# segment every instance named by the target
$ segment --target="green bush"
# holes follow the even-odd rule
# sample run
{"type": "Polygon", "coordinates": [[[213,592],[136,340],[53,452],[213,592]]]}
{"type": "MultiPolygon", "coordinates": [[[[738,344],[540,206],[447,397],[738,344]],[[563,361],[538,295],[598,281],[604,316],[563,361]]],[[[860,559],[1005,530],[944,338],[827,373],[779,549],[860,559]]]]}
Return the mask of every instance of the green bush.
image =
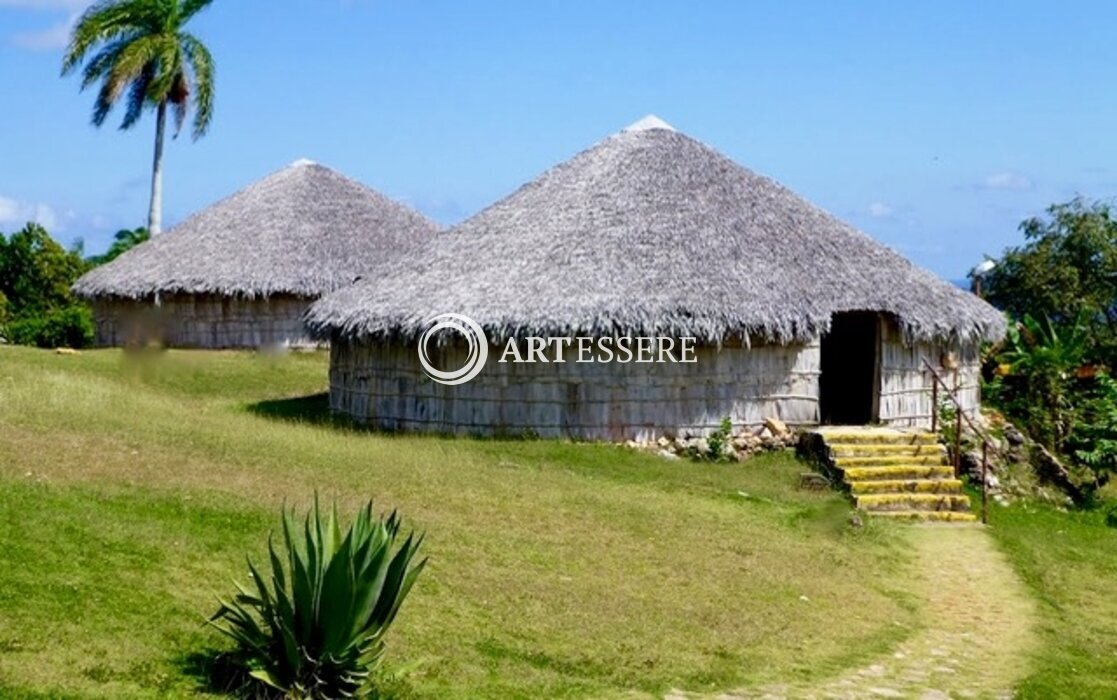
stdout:
{"type": "Polygon", "coordinates": [[[379,520],[373,516],[371,502],[362,509],[343,536],[334,506],[324,518],[316,500],[300,528],[292,511],[282,512],[283,559],[269,538],[270,577],[264,578],[250,559],[248,564],[253,580],[252,591],[239,586],[231,602],[223,602],[210,621],[237,643],[236,657],[251,677],[272,691],[296,698],[366,697],[374,693],[371,682],[385,649],[384,636],[427,560],[415,561],[422,539],[411,534],[397,547],[400,521],[395,512],[379,520]]]}
{"type": "Polygon", "coordinates": [[[706,437],[706,443],[704,448],[694,444],[690,445],[686,450],[687,457],[696,461],[728,462],[732,460],[732,423],[730,417],[725,417],[719,422],[719,427],[706,437]]]}
{"type": "Polygon", "coordinates": [[[1082,390],[1077,401],[1079,406],[1078,417],[1069,444],[1072,453],[1078,462],[1095,471],[1108,474],[1117,473],[1117,382],[1105,372],[1100,372],[1093,380],[1092,385],[1082,390]]]}
{"type": "Polygon", "coordinates": [[[40,315],[18,318],[7,323],[2,334],[11,343],[22,345],[30,345],[45,348],[65,347],[76,348],[86,347],[92,344],[94,337],[92,315],[89,308],[82,305],[75,305],[50,310],[40,315]]]}
{"type": "Polygon", "coordinates": [[[70,287],[89,267],[77,250],[66,250],[38,224],[31,223],[9,237],[0,234],[0,333],[8,342],[45,347],[82,347],[91,343],[93,338],[91,313],[73,297],[70,287]]]}

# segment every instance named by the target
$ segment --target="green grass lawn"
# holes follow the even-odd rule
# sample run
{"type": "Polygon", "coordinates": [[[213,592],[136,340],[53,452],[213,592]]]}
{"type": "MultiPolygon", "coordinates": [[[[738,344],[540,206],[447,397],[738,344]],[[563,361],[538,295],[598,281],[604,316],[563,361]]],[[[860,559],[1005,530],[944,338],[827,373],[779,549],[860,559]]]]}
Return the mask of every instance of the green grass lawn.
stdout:
{"type": "Polygon", "coordinates": [[[353,508],[370,495],[381,509],[399,508],[410,525],[426,531],[430,563],[389,636],[389,664],[420,663],[405,679],[415,697],[451,698],[646,697],[677,688],[710,691],[764,681],[823,678],[886,649],[918,627],[918,601],[905,591],[916,574],[895,529],[870,527],[854,533],[845,524],[848,505],[836,494],[800,492],[794,487],[802,467],[786,454],[762,458],[744,465],[701,465],[655,458],[612,446],[383,436],[324,421],[319,398],[325,387],[326,359],[320,354],[271,359],[236,353],[169,353],[162,361],[129,364],[114,350],[71,356],[0,347],[0,695],[7,697],[167,697],[207,691],[204,665],[225,642],[202,622],[235,578],[245,579],[244,553],[261,553],[283,503],[307,505],[316,490],[353,508]]]}
{"type": "MultiPolygon", "coordinates": [[[[245,553],[260,555],[283,502],[307,506],[316,490],[352,509],[371,496],[380,509],[399,508],[409,525],[425,531],[430,563],[389,636],[389,665],[419,664],[403,682],[407,696],[437,698],[654,697],[674,687],[699,692],[778,683],[802,685],[835,677],[890,650],[928,625],[906,528],[872,523],[858,531],[847,527],[848,505],[839,495],[796,490],[801,465],[784,453],[736,466],[662,460],[614,446],[381,435],[352,429],[324,412],[326,360],[320,353],[273,359],[242,353],[168,353],[161,361],[127,362],[114,350],[72,356],[0,346],[0,698],[148,698],[212,693],[205,667],[226,642],[202,622],[235,579],[246,579],[245,553]]],[[[1022,692],[1029,697],[1117,697],[1117,532],[1102,527],[1100,515],[995,508],[992,531],[1040,602],[1043,641],[1022,692]]]]}
{"type": "Polygon", "coordinates": [[[1009,508],[995,508],[992,512],[992,532],[1038,600],[1041,619],[1040,634],[1044,642],[1041,651],[1033,661],[1033,673],[1019,689],[1020,696],[1026,698],[1090,698],[1107,699],[1117,698],[1117,529],[1106,528],[1101,510],[1082,512],[1062,512],[1047,506],[1017,505],[1009,508]]]}

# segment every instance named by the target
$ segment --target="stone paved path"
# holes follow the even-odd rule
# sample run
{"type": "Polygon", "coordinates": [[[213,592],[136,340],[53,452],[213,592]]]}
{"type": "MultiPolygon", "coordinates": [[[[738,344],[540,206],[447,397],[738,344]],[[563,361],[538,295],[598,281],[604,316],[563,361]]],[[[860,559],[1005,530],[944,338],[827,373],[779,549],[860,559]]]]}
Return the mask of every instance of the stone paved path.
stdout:
{"type": "MultiPolygon", "coordinates": [[[[925,602],[925,627],[887,654],[838,677],[813,685],[775,685],[737,690],[712,697],[724,700],[801,698],[806,699],[913,698],[920,700],[940,700],[950,698],[1012,698],[1014,683],[1026,675],[1029,653],[1034,646],[1035,603],[1002,553],[996,549],[991,537],[978,525],[910,526],[910,535],[923,575],[920,592],[925,602]]],[[[667,700],[679,700],[700,697],[679,690],[668,694],[667,700]]]]}

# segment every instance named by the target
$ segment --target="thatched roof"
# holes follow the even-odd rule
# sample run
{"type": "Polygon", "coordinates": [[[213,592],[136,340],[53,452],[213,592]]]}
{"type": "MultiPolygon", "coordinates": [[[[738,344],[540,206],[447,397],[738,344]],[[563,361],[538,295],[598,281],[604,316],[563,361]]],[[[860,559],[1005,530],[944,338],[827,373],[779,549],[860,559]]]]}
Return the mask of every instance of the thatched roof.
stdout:
{"type": "Polygon", "coordinates": [[[282,294],[316,297],[347,285],[433,235],[439,227],[418,213],[330,169],[302,159],[186,219],[181,224],[83,276],[74,286],[75,293],[87,298],[104,297],[143,298],[156,294],[199,293],[260,297],[282,294]]]}
{"type": "Polygon", "coordinates": [[[938,338],[993,339],[1004,333],[1004,319],[990,305],[946,282],[769,179],[755,173],[654,118],[648,118],[560,164],[477,215],[428,242],[412,263],[321,299],[307,314],[309,328],[320,336],[411,337],[423,331],[429,318],[450,311],[478,321],[497,343],[513,335],[598,335],[619,333],[693,335],[708,343],[756,336],[778,342],[810,339],[827,330],[833,312],[869,309],[893,315],[909,340],[938,338]]]}

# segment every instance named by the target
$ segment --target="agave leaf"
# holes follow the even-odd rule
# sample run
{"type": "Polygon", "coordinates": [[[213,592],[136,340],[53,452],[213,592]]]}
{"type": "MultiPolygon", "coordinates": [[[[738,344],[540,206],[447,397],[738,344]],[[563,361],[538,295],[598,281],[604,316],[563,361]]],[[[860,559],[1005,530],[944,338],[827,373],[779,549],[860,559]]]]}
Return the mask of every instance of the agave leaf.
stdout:
{"type": "Polygon", "coordinates": [[[410,561],[414,554],[412,547],[412,536],[409,535],[402,547],[398,550],[389,565],[383,588],[371,617],[376,624],[385,627],[390,623],[393,611],[401,601],[397,601],[410,561]]]}
{"type": "Polygon", "coordinates": [[[355,582],[352,560],[353,533],[352,529],[346,536],[337,554],[333,559],[324,577],[320,610],[323,635],[323,650],[332,654],[348,646],[348,639],[350,632],[350,621],[352,614],[355,582]]]}
{"type": "Polygon", "coordinates": [[[254,678],[277,690],[286,693],[290,692],[290,689],[284,686],[272,673],[265,669],[257,669],[250,671],[249,675],[254,678]]]}
{"type": "Polygon", "coordinates": [[[414,561],[423,539],[412,534],[397,548],[395,543],[401,520],[396,512],[374,518],[371,500],[359,511],[348,528],[342,529],[336,503],[324,513],[316,493],[314,503],[300,523],[295,511],[284,508],[281,517],[283,537],[278,551],[275,537],[268,536],[269,576],[262,575],[258,567],[247,559],[254,586],[237,585],[232,601],[219,600],[219,609],[208,621],[237,644],[253,678],[292,697],[316,698],[365,696],[369,691],[371,674],[385,652],[384,635],[427,561],[414,561]]]}
{"type": "Polygon", "coordinates": [[[372,559],[368,568],[363,576],[359,578],[354,597],[354,611],[349,634],[354,637],[367,628],[376,606],[380,598],[388,571],[387,564],[391,549],[385,544],[376,549],[372,554],[372,559]]]}

